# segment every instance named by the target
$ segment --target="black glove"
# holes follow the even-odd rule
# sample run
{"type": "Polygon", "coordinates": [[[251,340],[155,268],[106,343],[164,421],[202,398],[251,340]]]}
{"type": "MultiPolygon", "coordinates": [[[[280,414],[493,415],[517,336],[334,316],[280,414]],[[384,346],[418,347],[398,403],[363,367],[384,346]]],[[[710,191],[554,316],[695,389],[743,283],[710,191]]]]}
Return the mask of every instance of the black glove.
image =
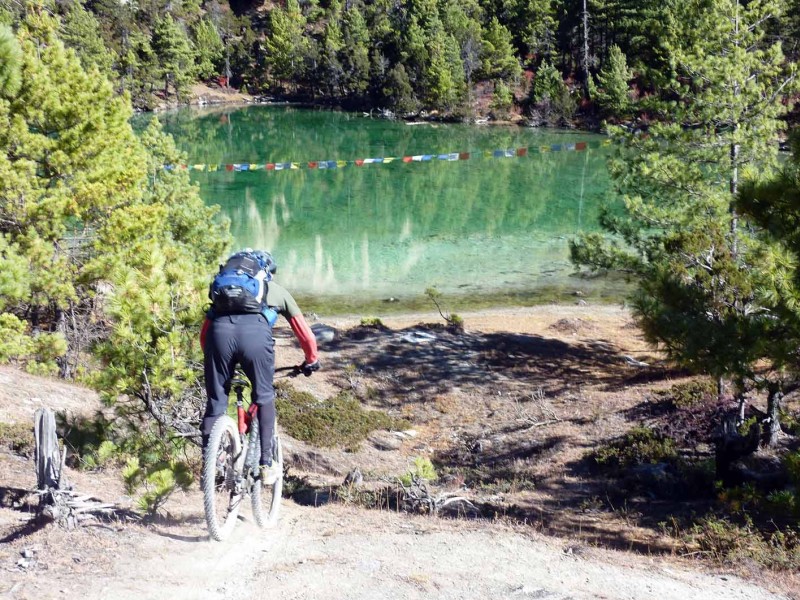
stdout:
{"type": "Polygon", "coordinates": [[[309,363],[305,360],[300,367],[301,372],[307,377],[312,376],[310,375],[321,368],[319,360],[309,363]]]}

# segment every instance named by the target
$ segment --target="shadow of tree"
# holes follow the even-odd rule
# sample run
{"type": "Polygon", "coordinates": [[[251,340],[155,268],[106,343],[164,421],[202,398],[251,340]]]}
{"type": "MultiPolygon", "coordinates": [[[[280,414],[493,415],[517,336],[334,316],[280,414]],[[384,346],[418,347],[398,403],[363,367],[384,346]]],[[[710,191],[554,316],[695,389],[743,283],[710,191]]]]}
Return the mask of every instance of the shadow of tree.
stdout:
{"type": "MultiPolygon", "coordinates": [[[[397,331],[384,328],[358,327],[340,334],[324,346],[334,368],[341,369],[351,363],[367,374],[382,377],[388,397],[401,395],[404,402],[417,400],[458,387],[473,385],[487,386],[502,383],[543,389],[556,396],[575,385],[599,385],[611,390],[617,390],[629,385],[631,379],[644,377],[639,368],[628,365],[621,351],[606,340],[578,341],[571,343],[538,335],[506,332],[488,333],[455,331],[436,324],[422,324],[397,331]]],[[[670,374],[654,367],[647,375],[654,381],[670,374]]]]}
{"type": "Polygon", "coordinates": [[[46,526],[48,522],[48,520],[36,517],[38,502],[35,504],[31,501],[32,495],[30,490],[4,486],[0,486],[0,507],[11,509],[29,515],[30,519],[21,526],[11,531],[0,539],[0,544],[9,543],[21,538],[32,534],[46,526]]]}

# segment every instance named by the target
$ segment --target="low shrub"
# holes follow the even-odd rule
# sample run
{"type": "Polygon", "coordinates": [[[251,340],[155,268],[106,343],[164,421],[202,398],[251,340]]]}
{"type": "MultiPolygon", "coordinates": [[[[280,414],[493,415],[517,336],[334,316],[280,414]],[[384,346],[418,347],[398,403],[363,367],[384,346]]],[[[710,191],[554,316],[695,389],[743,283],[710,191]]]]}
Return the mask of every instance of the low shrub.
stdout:
{"type": "Polygon", "coordinates": [[[14,424],[0,423],[0,447],[5,448],[14,453],[27,458],[33,457],[35,450],[35,441],[33,428],[31,424],[16,423],[14,424]]]}
{"type": "Polygon", "coordinates": [[[720,564],[737,565],[744,561],[751,561],[762,567],[776,570],[797,571],[800,567],[800,533],[797,529],[788,527],[770,532],[762,532],[757,529],[750,518],[745,516],[743,523],[737,524],[725,518],[710,516],[701,518],[682,536],[689,552],[700,553],[720,564]]]}
{"type": "Polygon", "coordinates": [[[362,317],[360,321],[360,326],[366,328],[385,329],[385,325],[379,317],[362,317]]]}
{"type": "Polygon", "coordinates": [[[413,460],[411,469],[403,475],[398,478],[404,485],[408,486],[415,480],[432,481],[437,479],[438,475],[434,466],[430,459],[423,457],[416,457],[413,460]]]}
{"type": "Polygon", "coordinates": [[[409,424],[404,420],[395,418],[379,410],[365,410],[355,396],[349,390],[327,399],[319,400],[309,393],[297,391],[288,384],[281,382],[276,385],[276,407],[282,428],[292,437],[322,447],[343,447],[347,449],[355,449],[372,431],[381,429],[392,430],[408,428],[409,424]]]}
{"type": "Polygon", "coordinates": [[[686,408],[705,403],[713,399],[717,396],[717,385],[713,380],[704,378],[702,379],[696,379],[688,382],[675,384],[666,390],[659,390],[653,393],[655,396],[670,403],[675,408],[686,408]]]}
{"type": "Polygon", "coordinates": [[[648,427],[635,427],[618,440],[609,443],[593,451],[590,456],[596,465],[604,469],[615,470],[623,469],[642,464],[653,464],[663,462],[673,462],[678,456],[676,445],[673,439],[665,436],[648,427]]]}

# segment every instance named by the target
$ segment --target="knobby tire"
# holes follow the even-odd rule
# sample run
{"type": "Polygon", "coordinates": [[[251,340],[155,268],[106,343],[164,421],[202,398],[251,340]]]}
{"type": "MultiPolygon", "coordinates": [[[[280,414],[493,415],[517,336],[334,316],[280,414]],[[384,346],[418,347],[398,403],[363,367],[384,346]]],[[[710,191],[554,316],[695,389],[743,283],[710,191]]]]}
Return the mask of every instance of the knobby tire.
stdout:
{"type": "MultiPolygon", "coordinates": [[[[279,467],[279,476],[275,483],[270,486],[264,487],[259,476],[255,480],[251,492],[252,511],[255,523],[261,528],[273,526],[278,521],[283,485],[283,456],[276,423],[273,450],[273,459],[279,467]]],[[[253,458],[257,470],[261,449],[258,423],[255,418],[252,423],[249,438],[249,445],[248,456],[253,458]]]]}
{"type": "Polygon", "coordinates": [[[223,415],[216,420],[210,434],[204,458],[202,482],[206,521],[210,537],[220,542],[229,536],[236,522],[241,505],[242,491],[237,484],[241,479],[242,453],[240,438],[236,424],[230,417],[223,415]]]}

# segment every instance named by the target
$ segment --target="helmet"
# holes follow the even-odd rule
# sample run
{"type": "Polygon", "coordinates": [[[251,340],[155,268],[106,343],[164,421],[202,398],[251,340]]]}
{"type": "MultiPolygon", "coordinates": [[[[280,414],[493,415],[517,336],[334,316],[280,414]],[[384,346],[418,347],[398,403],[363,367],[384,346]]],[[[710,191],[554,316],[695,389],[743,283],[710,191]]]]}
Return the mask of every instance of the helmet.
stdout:
{"type": "Polygon", "coordinates": [[[271,253],[264,251],[261,250],[253,252],[253,256],[258,260],[261,265],[268,273],[273,274],[277,271],[277,265],[271,253]]]}

